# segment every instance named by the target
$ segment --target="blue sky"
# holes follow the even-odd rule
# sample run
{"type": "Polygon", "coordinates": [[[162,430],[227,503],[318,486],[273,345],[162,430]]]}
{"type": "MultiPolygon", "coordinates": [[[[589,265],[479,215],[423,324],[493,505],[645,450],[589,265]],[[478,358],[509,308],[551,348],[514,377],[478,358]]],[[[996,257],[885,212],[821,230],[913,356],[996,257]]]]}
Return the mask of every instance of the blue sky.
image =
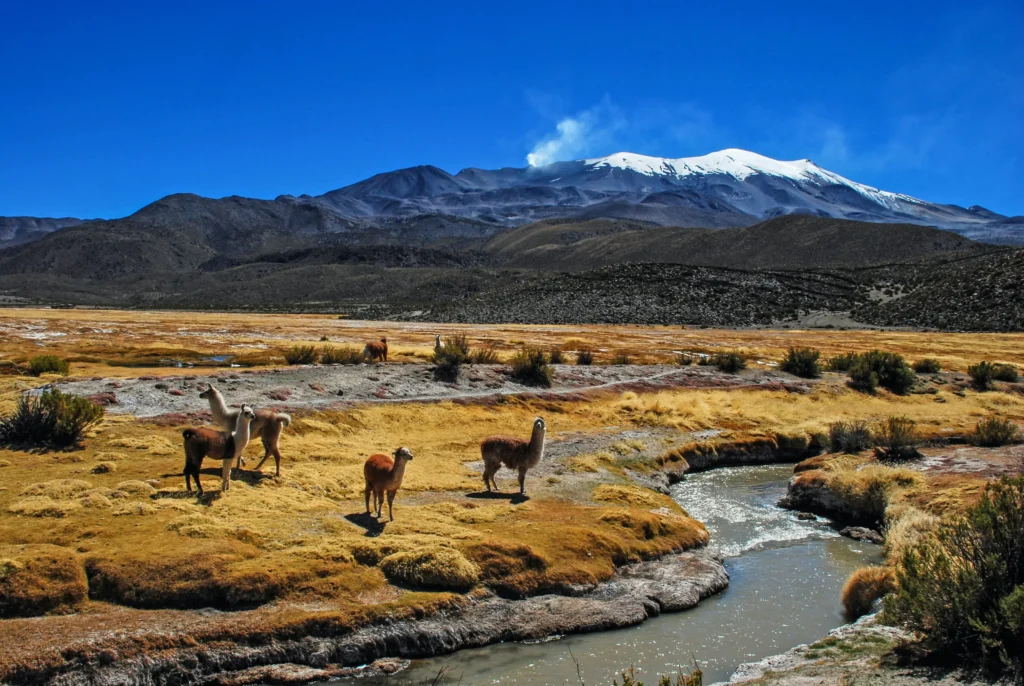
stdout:
{"type": "Polygon", "coordinates": [[[0,215],[119,217],[172,192],[271,198],[279,194],[322,193],[380,172],[423,163],[445,168],[524,166],[531,151],[542,159],[594,156],[622,150],[677,158],[735,146],[782,159],[807,158],[860,182],[938,202],[978,204],[1006,214],[1024,214],[1024,2],[771,3],[603,2],[561,3],[324,2],[0,3],[0,215]]]}

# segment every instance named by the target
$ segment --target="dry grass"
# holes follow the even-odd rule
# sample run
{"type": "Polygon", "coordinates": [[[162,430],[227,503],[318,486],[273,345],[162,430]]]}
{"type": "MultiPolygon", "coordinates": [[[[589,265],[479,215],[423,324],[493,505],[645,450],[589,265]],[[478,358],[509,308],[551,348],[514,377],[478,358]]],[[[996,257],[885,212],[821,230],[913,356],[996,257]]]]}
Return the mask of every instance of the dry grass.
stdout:
{"type": "Polygon", "coordinates": [[[389,580],[400,585],[420,588],[465,591],[476,585],[479,580],[480,569],[457,550],[442,546],[437,546],[432,548],[396,552],[381,560],[380,569],[389,580]]]}
{"type": "Polygon", "coordinates": [[[853,620],[870,612],[875,601],[881,598],[895,589],[895,575],[889,567],[869,566],[856,570],[847,580],[842,591],[841,599],[847,619],[853,620]]]}
{"type": "Polygon", "coordinates": [[[23,545],[19,546],[0,546],[0,617],[34,616],[43,614],[68,612],[79,608],[87,597],[87,583],[84,569],[78,556],[62,547],[50,545],[23,545]]]}

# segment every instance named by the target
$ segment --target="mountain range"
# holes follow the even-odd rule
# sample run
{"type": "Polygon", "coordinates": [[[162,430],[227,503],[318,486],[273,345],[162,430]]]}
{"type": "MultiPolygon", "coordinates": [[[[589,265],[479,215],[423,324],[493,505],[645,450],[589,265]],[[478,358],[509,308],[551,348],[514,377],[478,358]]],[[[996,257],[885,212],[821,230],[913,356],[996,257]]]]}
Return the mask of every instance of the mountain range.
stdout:
{"type": "Polygon", "coordinates": [[[208,239],[220,253],[239,254],[256,249],[276,249],[296,241],[304,245],[334,234],[331,239],[353,244],[407,243],[420,245],[446,239],[477,239],[543,219],[622,219],[658,226],[717,228],[750,226],[770,217],[799,214],[873,222],[917,224],[944,228],[981,242],[1024,244],[1024,217],[1007,217],[977,206],[967,208],[923,201],[907,195],[881,190],[846,179],[807,160],[780,161],[736,148],[697,157],[672,159],[625,153],[546,165],[490,170],[467,168],[454,175],[433,166],[418,166],[385,173],[321,195],[281,196],[269,201],[237,197],[213,199],[187,194],[168,195],[124,219],[88,221],[69,219],[0,218],[0,247],[9,247],[38,240],[51,232],[81,224],[82,231],[98,229],[96,239],[107,230],[160,229],[208,239]]]}

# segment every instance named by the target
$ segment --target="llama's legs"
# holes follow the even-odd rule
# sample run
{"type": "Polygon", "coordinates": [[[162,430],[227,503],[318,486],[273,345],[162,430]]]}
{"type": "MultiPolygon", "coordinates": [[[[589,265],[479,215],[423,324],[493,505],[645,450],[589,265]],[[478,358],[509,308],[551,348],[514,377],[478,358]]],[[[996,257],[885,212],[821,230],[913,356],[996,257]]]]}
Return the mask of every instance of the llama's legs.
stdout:
{"type": "Polygon", "coordinates": [[[488,493],[491,491],[491,485],[493,484],[495,492],[499,490],[493,476],[501,465],[493,466],[485,462],[483,477],[488,493]]]}
{"type": "Polygon", "coordinates": [[[280,476],[280,471],[281,455],[279,450],[275,444],[273,452],[275,461],[275,476],[278,477],[280,476]]]}
{"type": "Polygon", "coordinates": [[[372,487],[368,482],[365,487],[365,494],[366,514],[369,515],[371,514],[370,505],[370,498],[372,491],[372,487]]]}
{"type": "Polygon", "coordinates": [[[381,517],[382,509],[384,502],[384,493],[383,489],[375,489],[374,496],[375,501],[376,515],[378,519],[381,517]]]}
{"type": "Polygon", "coordinates": [[[520,494],[525,496],[525,481],[527,470],[525,467],[520,467],[518,479],[520,488],[520,494]]]}
{"type": "Polygon", "coordinates": [[[225,491],[229,490],[230,480],[230,475],[233,459],[222,460],[222,490],[225,491]]]}
{"type": "Polygon", "coordinates": [[[389,510],[389,520],[394,521],[393,515],[392,506],[396,493],[396,491],[387,491],[387,499],[389,510]]]}

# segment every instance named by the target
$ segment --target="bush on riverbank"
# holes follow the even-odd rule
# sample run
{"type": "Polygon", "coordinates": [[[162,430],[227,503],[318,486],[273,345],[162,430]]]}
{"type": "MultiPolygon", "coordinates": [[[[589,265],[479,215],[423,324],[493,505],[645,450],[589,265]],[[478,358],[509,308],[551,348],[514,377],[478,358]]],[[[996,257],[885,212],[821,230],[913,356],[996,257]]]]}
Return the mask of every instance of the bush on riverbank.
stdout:
{"type": "Polygon", "coordinates": [[[896,394],[905,394],[913,385],[915,381],[915,376],[903,357],[898,354],[875,350],[858,356],[855,361],[849,369],[850,386],[858,390],[869,392],[873,392],[880,386],[896,394]]]}
{"type": "Polygon", "coordinates": [[[871,431],[866,422],[856,420],[847,422],[842,421],[829,424],[829,444],[831,452],[837,452],[854,454],[871,447],[873,439],[871,431]]]}
{"type": "Polygon", "coordinates": [[[897,561],[897,591],[885,602],[885,617],[922,635],[922,645],[936,656],[952,662],[978,667],[991,676],[1008,670],[1019,682],[1024,668],[1024,477],[1004,479],[988,486],[980,502],[968,510],[965,515],[941,526],[933,537],[926,538],[903,553],[897,561]]]}
{"type": "Polygon", "coordinates": [[[524,384],[548,387],[552,386],[553,371],[550,366],[547,356],[541,349],[525,349],[517,352],[511,361],[511,374],[512,378],[524,384]]]}
{"type": "Polygon", "coordinates": [[[786,357],[780,365],[780,370],[804,378],[818,378],[820,374],[819,357],[820,359],[820,351],[810,348],[796,348],[790,347],[786,357]]]}
{"type": "Polygon", "coordinates": [[[69,374],[70,368],[69,362],[54,355],[43,355],[34,357],[29,360],[29,373],[34,376],[40,376],[45,373],[51,373],[65,376],[69,374]]]}
{"type": "Polygon", "coordinates": [[[1011,420],[994,416],[990,416],[978,422],[973,431],[968,434],[968,441],[975,445],[987,447],[995,447],[1013,443],[1017,440],[1019,433],[1017,425],[1011,420]]]}
{"type": "Polygon", "coordinates": [[[288,365],[306,365],[315,364],[319,358],[319,352],[315,346],[311,345],[295,345],[284,352],[284,359],[288,365]]]}
{"type": "Polygon", "coordinates": [[[13,414],[0,419],[0,445],[55,448],[60,449],[75,447],[80,444],[85,431],[100,421],[104,415],[104,409],[84,398],[51,388],[36,396],[22,395],[13,414]]]}
{"type": "Polygon", "coordinates": [[[873,433],[876,454],[881,458],[892,460],[904,460],[921,456],[916,447],[921,443],[916,430],[916,422],[906,417],[890,417],[880,423],[878,427],[873,433]]]}
{"type": "Polygon", "coordinates": [[[365,359],[361,351],[352,347],[324,346],[319,353],[320,364],[334,364],[351,365],[364,363],[365,359]]]}

